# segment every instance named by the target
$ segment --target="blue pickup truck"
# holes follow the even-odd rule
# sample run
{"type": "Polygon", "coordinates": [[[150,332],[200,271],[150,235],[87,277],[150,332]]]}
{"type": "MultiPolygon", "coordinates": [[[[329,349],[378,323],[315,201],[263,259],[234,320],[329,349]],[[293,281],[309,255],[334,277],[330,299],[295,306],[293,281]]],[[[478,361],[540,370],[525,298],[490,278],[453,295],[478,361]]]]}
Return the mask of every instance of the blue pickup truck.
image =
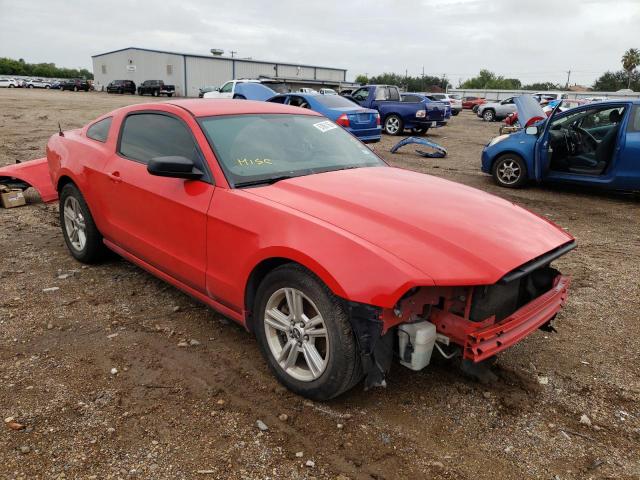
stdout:
{"type": "Polygon", "coordinates": [[[428,102],[421,98],[417,99],[412,97],[403,99],[397,86],[387,85],[366,85],[354,91],[349,98],[363,107],[377,110],[380,115],[384,132],[391,135],[402,135],[405,129],[411,129],[413,133],[423,134],[430,128],[434,128],[446,124],[446,107],[438,102],[428,102]]]}

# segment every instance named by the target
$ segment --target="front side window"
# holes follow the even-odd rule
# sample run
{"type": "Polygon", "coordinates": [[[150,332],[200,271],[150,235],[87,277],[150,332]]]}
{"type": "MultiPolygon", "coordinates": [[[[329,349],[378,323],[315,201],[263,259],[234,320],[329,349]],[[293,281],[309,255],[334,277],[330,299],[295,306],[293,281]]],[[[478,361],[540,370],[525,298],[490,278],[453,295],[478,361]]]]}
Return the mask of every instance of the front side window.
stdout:
{"type": "Polygon", "coordinates": [[[200,123],[231,185],[239,187],[262,183],[267,183],[281,177],[294,177],[335,170],[371,166],[381,166],[385,163],[368,148],[337,125],[323,117],[317,116],[273,114],[256,114],[208,117],[200,119],[200,123]]]}
{"type": "Polygon", "coordinates": [[[233,82],[228,82],[222,86],[220,90],[220,93],[231,93],[233,88],[233,82]]]}
{"type": "Polygon", "coordinates": [[[419,103],[421,102],[421,98],[419,96],[415,95],[404,95],[402,96],[402,100],[403,102],[412,103],[419,103]]]}
{"type": "Polygon", "coordinates": [[[103,143],[107,141],[110,128],[112,121],[112,117],[108,117],[97,122],[90,126],[87,130],[87,137],[97,141],[103,142],[103,143]]]}
{"type": "Polygon", "coordinates": [[[179,156],[191,159],[198,168],[202,168],[201,156],[194,140],[186,125],[181,121],[171,116],[152,113],[130,114],[125,120],[122,128],[120,138],[119,153],[125,157],[145,164],[154,157],[179,156]]]}
{"type": "Polygon", "coordinates": [[[357,101],[364,101],[368,98],[369,94],[369,93],[368,89],[364,88],[363,89],[355,90],[357,91],[353,93],[352,97],[357,101]]]}
{"type": "Polygon", "coordinates": [[[513,98],[509,98],[504,100],[500,103],[504,105],[513,104],[513,98]]]}

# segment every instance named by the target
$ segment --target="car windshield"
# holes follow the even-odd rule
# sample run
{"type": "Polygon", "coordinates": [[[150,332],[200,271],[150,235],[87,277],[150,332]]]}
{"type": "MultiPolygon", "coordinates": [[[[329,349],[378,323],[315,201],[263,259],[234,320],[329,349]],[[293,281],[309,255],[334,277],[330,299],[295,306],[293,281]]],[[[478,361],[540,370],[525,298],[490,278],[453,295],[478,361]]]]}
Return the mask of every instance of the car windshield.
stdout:
{"type": "Polygon", "coordinates": [[[313,97],[316,101],[329,108],[353,108],[357,106],[355,103],[341,96],[336,95],[322,96],[318,95],[313,97]]]}
{"type": "Polygon", "coordinates": [[[202,118],[199,121],[231,186],[240,187],[272,183],[282,179],[336,170],[374,166],[382,166],[387,165],[367,147],[344,130],[324,117],[303,115],[267,114],[252,114],[208,117],[202,118]]]}

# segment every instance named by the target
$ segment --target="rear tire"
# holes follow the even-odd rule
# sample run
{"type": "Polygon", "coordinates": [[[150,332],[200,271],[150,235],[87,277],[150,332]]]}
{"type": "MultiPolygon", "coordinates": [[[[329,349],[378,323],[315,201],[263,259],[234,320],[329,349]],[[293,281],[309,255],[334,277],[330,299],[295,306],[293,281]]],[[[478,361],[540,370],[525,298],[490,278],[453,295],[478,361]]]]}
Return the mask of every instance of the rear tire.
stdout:
{"type": "Polygon", "coordinates": [[[384,125],[384,129],[385,133],[395,136],[402,135],[404,131],[404,126],[403,121],[399,115],[392,114],[385,118],[384,125]]]}
{"type": "Polygon", "coordinates": [[[428,132],[429,128],[427,127],[422,127],[420,128],[412,128],[411,130],[412,134],[419,135],[424,135],[428,132]]]}
{"type": "Polygon", "coordinates": [[[60,222],[65,242],[72,256],[77,260],[83,263],[95,263],[102,259],[106,251],[102,236],[96,226],[90,211],[79,189],[73,183],[68,183],[61,189],[59,202],[60,208],[60,222]]]}
{"type": "Polygon", "coordinates": [[[497,158],[494,162],[492,169],[492,173],[495,183],[501,187],[510,188],[520,188],[527,182],[527,170],[525,162],[518,154],[506,153],[497,158]]]}
{"type": "Polygon", "coordinates": [[[495,113],[493,110],[489,109],[482,111],[482,117],[484,121],[491,122],[495,120],[495,113]]]}
{"type": "Polygon", "coordinates": [[[452,114],[453,116],[457,116],[460,112],[457,110],[452,110],[452,114]]]}
{"type": "Polygon", "coordinates": [[[266,276],[258,288],[255,304],[253,323],[259,345],[272,372],[283,385],[295,393],[311,399],[323,401],[333,398],[350,389],[363,378],[357,343],[352,330],[344,303],[330,291],[328,287],[312,274],[299,265],[287,264],[275,269],[266,276]],[[291,314],[289,304],[298,305],[300,313],[291,314]],[[267,311],[276,315],[267,315],[267,311]]]}

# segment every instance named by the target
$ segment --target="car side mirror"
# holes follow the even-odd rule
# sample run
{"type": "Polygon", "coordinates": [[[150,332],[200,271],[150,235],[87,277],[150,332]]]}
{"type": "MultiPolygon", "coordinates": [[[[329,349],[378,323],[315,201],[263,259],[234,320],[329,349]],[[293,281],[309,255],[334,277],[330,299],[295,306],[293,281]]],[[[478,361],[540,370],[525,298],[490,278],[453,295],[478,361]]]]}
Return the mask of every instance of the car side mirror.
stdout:
{"type": "Polygon", "coordinates": [[[187,158],[178,156],[153,157],[147,164],[147,170],[151,175],[176,178],[180,178],[192,180],[198,179],[203,176],[203,172],[196,167],[193,161],[187,158]]]}
{"type": "Polygon", "coordinates": [[[538,133],[538,127],[536,126],[530,126],[525,129],[525,133],[528,135],[537,135],[538,133]]]}

